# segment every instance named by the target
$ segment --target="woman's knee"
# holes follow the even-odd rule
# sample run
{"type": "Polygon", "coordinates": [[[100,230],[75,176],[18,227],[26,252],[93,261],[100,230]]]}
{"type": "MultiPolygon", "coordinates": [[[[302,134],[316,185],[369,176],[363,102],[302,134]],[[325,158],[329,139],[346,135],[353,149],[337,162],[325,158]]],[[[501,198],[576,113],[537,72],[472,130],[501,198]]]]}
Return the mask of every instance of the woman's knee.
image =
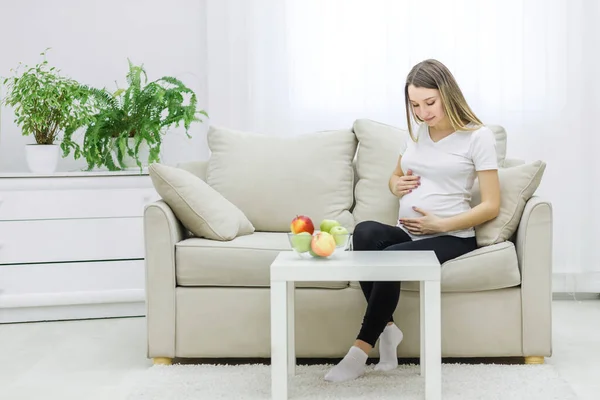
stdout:
{"type": "Polygon", "coordinates": [[[377,250],[378,233],[377,233],[380,228],[379,223],[374,221],[362,221],[355,226],[353,234],[353,250],[377,250]]]}
{"type": "Polygon", "coordinates": [[[394,244],[386,247],[382,250],[386,251],[398,251],[421,250],[434,250],[427,246],[423,246],[423,241],[416,240],[414,241],[410,241],[399,243],[394,244]]]}

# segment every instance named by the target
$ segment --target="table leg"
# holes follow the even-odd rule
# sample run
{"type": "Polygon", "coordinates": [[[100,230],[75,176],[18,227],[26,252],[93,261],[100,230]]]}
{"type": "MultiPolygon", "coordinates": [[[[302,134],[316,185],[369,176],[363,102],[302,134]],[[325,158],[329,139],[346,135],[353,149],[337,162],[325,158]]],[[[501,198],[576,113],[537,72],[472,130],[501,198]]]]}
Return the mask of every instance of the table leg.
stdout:
{"type": "Polygon", "coordinates": [[[425,398],[428,400],[441,400],[441,385],[442,381],[441,376],[441,304],[440,281],[427,281],[423,284],[424,294],[425,346],[425,398]]]}
{"type": "Polygon", "coordinates": [[[420,372],[421,376],[426,377],[426,349],[425,342],[426,338],[425,311],[425,288],[424,281],[421,281],[420,284],[420,372]]]}
{"type": "Polygon", "coordinates": [[[271,395],[273,400],[286,400],[288,397],[288,322],[287,316],[288,306],[288,282],[273,282],[272,280],[270,290],[271,334],[271,395]]]}
{"type": "Polygon", "coordinates": [[[287,343],[288,348],[287,352],[288,362],[288,376],[294,376],[296,367],[295,344],[295,282],[287,282],[287,343]]]}

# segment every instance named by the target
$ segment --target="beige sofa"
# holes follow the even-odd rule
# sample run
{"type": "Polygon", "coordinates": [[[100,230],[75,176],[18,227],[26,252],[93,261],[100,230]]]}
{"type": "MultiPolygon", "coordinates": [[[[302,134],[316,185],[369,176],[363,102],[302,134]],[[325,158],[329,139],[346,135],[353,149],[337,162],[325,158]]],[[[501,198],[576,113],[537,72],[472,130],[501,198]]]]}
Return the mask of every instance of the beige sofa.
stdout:
{"type": "MultiPolygon", "coordinates": [[[[387,183],[407,132],[369,120],[357,120],[351,129],[285,137],[261,135],[211,128],[208,139],[212,154],[208,161],[187,163],[178,166],[207,182],[243,211],[253,225],[253,233],[240,235],[231,240],[218,240],[195,237],[184,226],[167,203],[161,200],[147,206],[144,215],[146,258],[147,333],[147,355],[157,363],[169,363],[175,358],[266,358],[270,357],[269,267],[278,252],[290,249],[286,233],[295,214],[305,213],[317,222],[324,217],[337,218],[352,229],[356,223],[370,218],[395,225],[399,201],[387,191],[387,183]],[[299,165],[303,167],[308,180],[298,176],[299,165]],[[296,162],[297,158],[305,158],[306,164],[296,162]],[[263,175],[268,170],[272,179],[263,175]]],[[[514,233],[507,240],[499,236],[471,253],[445,263],[442,270],[442,352],[444,357],[523,357],[526,363],[540,363],[552,353],[551,317],[552,207],[548,201],[534,195],[523,200],[519,210],[502,224],[503,229],[512,224],[514,233]]],[[[360,327],[366,303],[357,282],[303,283],[296,284],[296,351],[299,358],[341,358],[352,344],[360,327]]],[[[400,302],[394,316],[405,337],[398,349],[398,357],[419,357],[419,305],[418,284],[402,283],[400,302]]],[[[506,174],[501,182],[504,188],[521,179],[532,179],[515,174],[525,161],[506,159],[506,133],[502,127],[490,125],[496,136],[498,160],[506,174]]],[[[540,183],[520,183],[531,191],[540,183]]],[[[377,346],[370,356],[378,357],[377,346]]]]}

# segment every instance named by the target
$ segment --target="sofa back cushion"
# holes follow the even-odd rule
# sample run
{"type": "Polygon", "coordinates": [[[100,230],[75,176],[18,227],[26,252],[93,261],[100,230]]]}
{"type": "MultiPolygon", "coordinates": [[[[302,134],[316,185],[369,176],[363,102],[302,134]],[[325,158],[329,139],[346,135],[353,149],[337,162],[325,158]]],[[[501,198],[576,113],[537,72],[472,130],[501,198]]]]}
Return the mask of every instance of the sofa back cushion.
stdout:
{"type": "Polygon", "coordinates": [[[179,163],[176,166],[181,169],[185,170],[191,173],[200,179],[206,182],[206,177],[208,165],[208,161],[200,160],[202,161],[187,161],[179,163]]]}
{"type": "Polygon", "coordinates": [[[251,222],[257,231],[274,232],[289,232],[291,221],[298,215],[306,215],[312,219],[317,229],[322,219],[335,219],[352,232],[354,225],[354,220],[349,210],[353,203],[353,174],[352,161],[356,151],[357,141],[351,129],[309,133],[288,136],[263,134],[213,127],[209,129],[207,138],[211,155],[209,159],[206,178],[208,184],[239,208],[251,222]]]}
{"type": "Polygon", "coordinates": [[[398,156],[404,152],[408,131],[367,119],[359,119],[354,122],[353,130],[359,142],[355,163],[356,174],[355,199],[355,204],[352,212],[356,223],[368,220],[372,220],[391,225],[397,225],[399,203],[398,198],[391,193],[388,186],[389,179],[398,162],[398,156]]]}
{"type": "Polygon", "coordinates": [[[505,130],[502,126],[496,125],[485,125],[494,133],[496,144],[497,162],[499,167],[504,167],[504,163],[506,158],[507,150],[507,135],[505,130]]]}

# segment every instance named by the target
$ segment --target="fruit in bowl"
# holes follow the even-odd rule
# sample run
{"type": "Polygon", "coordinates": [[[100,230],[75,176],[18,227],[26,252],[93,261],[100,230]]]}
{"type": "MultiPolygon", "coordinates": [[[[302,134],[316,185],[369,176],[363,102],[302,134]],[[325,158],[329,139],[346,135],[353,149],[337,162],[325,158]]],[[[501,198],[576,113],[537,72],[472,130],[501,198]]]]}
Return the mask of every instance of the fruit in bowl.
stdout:
{"type": "Polygon", "coordinates": [[[315,231],[312,236],[306,232],[301,232],[300,234],[288,233],[288,237],[292,250],[298,255],[303,258],[327,258],[335,255],[348,249],[350,241],[351,233],[333,235],[326,232],[315,231]]]}
{"type": "Polygon", "coordinates": [[[330,232],[332,228],[341,226],[341,225],[338,221],[329,219],[324,219],[320,224],[320,231],[330,233],[332,232],[330,232]]]}
{"type": "Polygon", "coordinates": [[[346,247],[349,242],[349,238],[350,236],[348,230],[344,227],[340,225],[341,226],[336,226],[332,228],[329,232],[333,237],[335,241],[337,247],[343,246],[346,247]]]}
{"type": "Polygon", "coordinates": [[[318,257],[327,257],[333,254],[336,248],[336,244],[335,240],[332,235],[326,232],[318,232],[313,235],[311,242],[311,251],[318,257]]]}
{"type": "Polygon", "coordinates": [[[314,225],[312,221],[309,217],[303,215],[299,215],[294,218],[291,223],[290,227],[292,234],[299,234],[302,232],[308,232],[311,236],[314,232],[314,225]]]}
{"type": "Polygon", "coordinates": [[[313,222],[307,216],[298,216],[292,221],[291,228],[291,232],[287,234],[292,249],[302,258],[326,258],[348,249],[351,235],[346,228],[341,225],[338,221],[332,220],[323,220],[319,226],[321,229],[315,232],[313,222]]]}
{"type": "Polygon", "coordinates": [[[313,237],[310,233],[306,232],[302,232],[298,234],[290,233],[288,236],[291,245],[294,250],[299,253],[305,253],[311,250],[311,244],[313,237]]]}

